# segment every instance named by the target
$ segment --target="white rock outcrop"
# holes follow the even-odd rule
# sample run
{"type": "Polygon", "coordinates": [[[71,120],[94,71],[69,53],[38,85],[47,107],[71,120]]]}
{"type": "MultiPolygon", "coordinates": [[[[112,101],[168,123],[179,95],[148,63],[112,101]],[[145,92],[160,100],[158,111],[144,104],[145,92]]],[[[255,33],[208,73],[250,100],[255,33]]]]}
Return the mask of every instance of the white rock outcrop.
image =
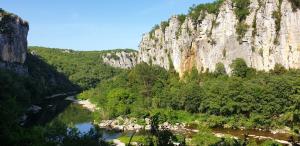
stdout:
{"type": "Polygon", "coordinates": [[[234,11],[235,8],[232,0],[225,0],[221,6],[218,15],[210,14],[206,13],[204,19],[199,18],[199,22],[193,22],[191,18],[187,17],[181,25],[177,15],[169,19],[169,25],[165,28],[160,27],[152,33],[146,33],[143,37],[139,47],[138,62],[145,62],[154,64],[169,69],[172,64],[175,70],[182,76],[185,71],[189,71],[192,67],[196,67],[199,72],[214,71],[217,63],[223,63],[227,72],[230,73],[231,71],[230,65],[235,58],[243,58],[249,66],[259,70],[269,71],[274,68],[275,64],[280,64],[287,68],[300,68],[300,10],[293,11],[290,0],[283,0],[281,4],[278,0],[252,0],[249,9],[250,13],[244,22],[249,26],[244,36],[239,41],[236,29],[238,21],[234,11]],[[274,11],[278,11],[281,13],[280,30],[277,34],[276,30],[276,19],[273,15],[274,11]],[[276,44],[276,39],[278,40],[276,44]]]}
{"type": "Polygon", "coordinates": [[[129,69],[135,66],[137,62],[136,55],[137,57],[137,52],[135,51],[118,50],[110,52],[102,56],[103,62],[114,67],[126,69],[129,69]]]}

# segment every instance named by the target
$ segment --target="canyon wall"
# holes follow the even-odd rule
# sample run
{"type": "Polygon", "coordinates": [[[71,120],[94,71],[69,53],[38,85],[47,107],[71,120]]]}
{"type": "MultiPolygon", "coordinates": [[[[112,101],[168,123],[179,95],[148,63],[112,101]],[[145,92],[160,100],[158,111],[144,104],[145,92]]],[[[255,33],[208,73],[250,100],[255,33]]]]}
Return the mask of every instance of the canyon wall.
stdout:
{"type": "Polygon", "coordinates": [[[242,35],[237,31],[240,23],[235,12],[236,8],[236,4],[231,0],[224,0],[218,9],[220,11],[216,14],[205,11],[201,12],[197,21],[193,20],[189,15],[182,21],[179,16],[174,16],[168,20],[167,24],[162,24],[144,35],[140,43],[138,57],[138,62],[145,62],[154,64],[168,69],[172,66],[181,76],[185,72],[196,66],[199,72],[214,71],[217,63],[223,63],[227,72],[230,73],[231,71],[230,65],[235,58],[243,58],[246,62],[248,66],[260,70],[268,71],[274,68],[275,64],[280,64],[287,68],[300,68],[300,10],[292,6],[291,0],[282,0],[282,2],[278,0],[251,0],[248,6],[249,13],[242,23],[247,28],[242,35]],[[279,18],[275,16],[278,14],[279,18]]]}

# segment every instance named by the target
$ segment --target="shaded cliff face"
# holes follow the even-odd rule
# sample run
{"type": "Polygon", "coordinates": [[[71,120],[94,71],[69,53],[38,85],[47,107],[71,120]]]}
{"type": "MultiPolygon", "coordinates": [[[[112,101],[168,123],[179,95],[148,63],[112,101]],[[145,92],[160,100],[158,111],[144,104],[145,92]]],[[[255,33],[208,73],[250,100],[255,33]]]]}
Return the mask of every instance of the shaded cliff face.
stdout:
{"type": "Polygon", "coordinates": [[[231,71],[230,65],[235,58],[243,58],[249,66],[261,70],[270,71],[268,70],[273,69],[276,63],[281,64],[287,68],[300,68],[300,10],[292,4],[292,0],[251,0],[247,6],[248,13],[243,19],[236,13],[237,7],[237,3],[233,0],[224,0],[218,9],[218,13],[209,13],[205,10],[201,11],[199,18],[195,21],[191,16],[187,16],[183,22],[179,15],[170,18],[167,25],[161,25],[151,32],[144,35],[140,44],[140,50],[138,56],[138,62],[145,62],[158,65],[168,69],[173,65],[175,70],[182,75],[185,71],[189,71],[194,65],[200,72],[210,71],[214,71],[217,63],[223,63],[228,73],[232,72],[231,71]]]}
{"type": "Polygon", "coordinates": [[[22,64],[25,62],[27,50],[27,36],[29,28],[28,23],[17,16],[13,14],[5,12],[4,10],[0,9],[0,61],[2,61],[8,63],[17,63],[22,64]]]}
{"type": "Polygon", "coordinates": [[[133,51],[111,51],[113,52],[106,53],[106,54],[102,56],[103,62],[114,67],[126,69],[129,69],[135,66],[137,62],[136,56],[137,58],[137,52],[133,51]]]}

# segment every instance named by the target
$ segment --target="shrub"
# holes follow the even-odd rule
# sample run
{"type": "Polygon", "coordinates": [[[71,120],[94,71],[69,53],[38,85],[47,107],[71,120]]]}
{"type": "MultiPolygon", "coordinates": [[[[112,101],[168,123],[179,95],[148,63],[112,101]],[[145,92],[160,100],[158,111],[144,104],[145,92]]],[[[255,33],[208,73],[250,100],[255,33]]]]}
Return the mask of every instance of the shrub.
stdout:
{"type": "Polygon", "coordinates": [[[300,0],[289,0],[290,4],[291,2],[292,8],[294,12],[297,11],[298,8],[299,10],[300,6],[300,0]]]}
{"type": "Polygon", "coordinates": [[[217,63],[216,65],[216,69],[214,73],[216,76],[225,75],[226,75],[226,71],[223,63],[217,63]]]}
{"type": "Polygon", "coordinates": [[[271,70],[271,73],[278,75],[280,75],[286,73],[287,71],[284,66],[280,64],[276,64],[273,70],[271,70]]]}
{"type": "Polygon", "coordinates": [[[197,5],[193,5],[189,10],[189,14],[188,15],[193,19],[191,20],[197,21],[200,15],[202,14],[202,18],[203,20],[205,16],[205,12],[213,14],[218,15],[219,11],[219,9],[221,5],[224,1],[225,0],[217,0],[212,3],[201,4],[197,5]]]}
{"type": "Polygon", "coordinates": [[[249,70],[249,69],[246,63],[243,59],[239,58],[237,58],[237,59],[233,61],[231,65],[230,65],[232,69],[232,74],[235,76],[244,78],[245,77],[246,77],[249,70]]]}
{"type": "Polygon", "coordinates": [[[260,145],[263,146],[281,146],[281,144],[277,142],[271,140],[267,140],[265,141],[260,145]]]}
{"type": "Polygon", "coordinates": [[[177,17],[181,27],[182,23],[183,24],[186,19],[186,15],[182,14],[179,14],[181,15],[177,15],[179,16],[177,17]]]}
{"type": "Polygon", "coordinates": [[[167,26],[168,28],[169,24],[169,21],[164,21],[162,22],[161,23],[161,28],[164,33],[165,31],[167,26]]]}
{"type": "Polygon", "coordinates": [[[274,11],[272,15],[272,18],[275,19],[275,24],[276,36],[274,40],[274,44],[278,44],[279,43],[278,38],[279,33],[281,28],[281,19],[282,15],[281,12],[281,8],[282,0],[279,0],[278,10],[274,11]]]}
{"type": "Polygon", "coordinates": [[[153,39],[154,37],[155,32],[158,28],[159,30],[159,25],[155,25],[149,33],[150,34],[150,38],[153,39]]]}
{"type": "Polygon", "coordinates": [[[249,8],[250,4],[250,0],[233,0],[233,2],[235,5],[235,10],[234,8],[235,13],[238,18],[239,22],[241,22],[245,20],[246,18],[250,13],[249,8]]]}
{"type": "Polygon", "coordinates": [[[243,38],[249,27],[244,21],[245,21],[247,17],[250,13],[249,8],[250,4],[250,0],[233,0],[233,2],[235,5],[235,10],[234,8],[235,15],[236,15],[239,22],[238,23],[236,29],[236,31],[238,35],[238,40],[241,44],[241,39],[243,38]]]}
{"type": "Polygon", "coordinates": [[[199,130],[200,131],[198,134],[194,136],[191,142],[191,145],[204,145],[202,146],[214,145],[220,141],[221,139],[213,135],[212,131],[209,128],[205,127],[200,127],[199,130]]]}
{"type": "Polygon", "coordinates": [[[245,35],[249,27],[249,25],[244,22],[240,23],[238,23],[237,26],[236,30],[238,35],[238,40],[241,44],[242,40],[242,39],[245,35]]]}

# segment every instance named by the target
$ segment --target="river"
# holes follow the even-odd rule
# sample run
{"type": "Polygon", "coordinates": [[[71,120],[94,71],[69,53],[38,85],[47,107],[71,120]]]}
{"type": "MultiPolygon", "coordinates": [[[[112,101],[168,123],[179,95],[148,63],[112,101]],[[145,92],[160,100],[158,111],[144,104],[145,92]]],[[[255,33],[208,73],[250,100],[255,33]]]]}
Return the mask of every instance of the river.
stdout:
{"type": "MultiPolygon", "coordinates": [[[[68,94],[64,94],[53,98],[45,98],[45,101],[38,106],[42,106],[42,110],[35,114],[29,114],[26,124],[26,126],[37,124],[44,124],[52,121],[53,120],[59,120],[65,123],[65,124],[74,126],[78,129],[80,133],[86,133],[90,131],[95,126],[92,124],[93,118],[93,113],[89,110],[80,105],[75,103],[71,100],[65,100],[66,98],[72,96],[68,94]]],[[[268,139],[272,139],[277,141],[281,143],[286,143],[290,140],[291,134],[279,134],[281,133],[273,134],[270,132],[255,130],[250,130],[244,131],[246,130],[233,129],[215,128],[211,130],[218,136],[226,135],[230,135],[237,138],[242,139],[244,138],[246,133],[248,136],[248,138],[253,139],[257,141],[262,141],[268,139]]],[[[101,129],[102,139],[106,141],[111,141],[120,137],[121,136],[126,136],[130,137],[131,134],[127,132],[123,133],[118,131],[114,131],[103,129],[101,129]]]]}

